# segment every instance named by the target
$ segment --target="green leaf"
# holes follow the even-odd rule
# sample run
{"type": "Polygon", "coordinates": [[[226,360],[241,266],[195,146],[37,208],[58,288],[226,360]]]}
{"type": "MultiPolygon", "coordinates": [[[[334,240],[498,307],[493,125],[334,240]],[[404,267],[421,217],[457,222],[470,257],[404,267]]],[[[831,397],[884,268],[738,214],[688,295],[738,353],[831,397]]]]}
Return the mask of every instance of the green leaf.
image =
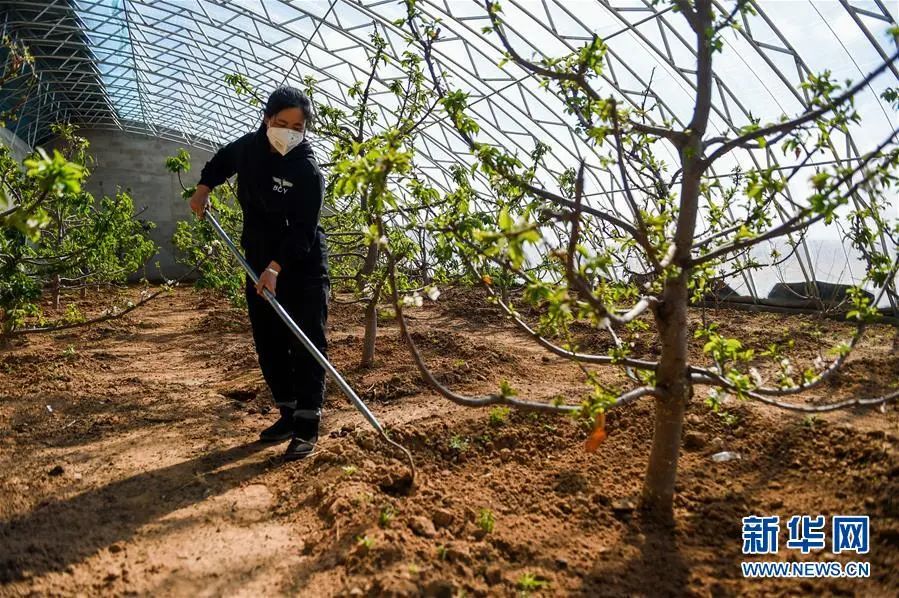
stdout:
{"type": "Polygon", "coordinates": [[[829,173],[825,172],[820,172],[811,177],[811,181],[813,186],[816,190],[822,190],[825,188],[830,177],[829,173]]]}
{"type": "Polygon", "coordinates": [[[510,230],[513,226],[513,222],[511,217],[509,213],[508,206],[503,206],[500,211],[498,218],[498,225],[500,229],[505,232],[510,230]]]}

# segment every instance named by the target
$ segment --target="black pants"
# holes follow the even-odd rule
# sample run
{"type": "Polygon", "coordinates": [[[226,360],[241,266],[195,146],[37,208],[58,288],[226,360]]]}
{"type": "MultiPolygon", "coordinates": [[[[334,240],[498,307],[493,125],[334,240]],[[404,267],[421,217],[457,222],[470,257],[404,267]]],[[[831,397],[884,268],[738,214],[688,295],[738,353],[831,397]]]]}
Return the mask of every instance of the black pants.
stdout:
{"type": "MultiPolygon", "coordinates": [[[[246,297],[256,350],[261,371],[283,416],[293,415],[297,434],[306,437],[317,434],[325,388],[325,375],[324,370],[279,317],[272,306],[263,297],[258,295],[251,280],[246,277],[246,297]]],[[[326,327],[330,287],[327,280],[321,281],[295,280],[286,272],[281,272],[276,285],[276,298],[310,340],[323,354],[327,355],[326,327]]]]}

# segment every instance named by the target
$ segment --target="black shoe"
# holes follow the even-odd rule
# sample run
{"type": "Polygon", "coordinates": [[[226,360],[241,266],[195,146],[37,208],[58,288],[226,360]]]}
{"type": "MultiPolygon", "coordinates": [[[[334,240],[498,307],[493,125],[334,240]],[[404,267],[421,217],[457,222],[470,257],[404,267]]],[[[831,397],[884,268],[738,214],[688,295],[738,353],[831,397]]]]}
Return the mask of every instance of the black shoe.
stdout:
{"type": "Polygon", "coordinates": [[[308,440],[298,436],[294,436],[288,446],[284,455],[284,461],[293,461],[303,459],[313,452],[317,437],[313,437],[308,440]]]}
{"type": "Polygon", "coordinates": [[[260,441],[271,442],[278,442],[290,439],[293,435],[294,431],[294,420],[292,410],[281,408],[281,417],[272,425],[260,432],[260,441]]]}

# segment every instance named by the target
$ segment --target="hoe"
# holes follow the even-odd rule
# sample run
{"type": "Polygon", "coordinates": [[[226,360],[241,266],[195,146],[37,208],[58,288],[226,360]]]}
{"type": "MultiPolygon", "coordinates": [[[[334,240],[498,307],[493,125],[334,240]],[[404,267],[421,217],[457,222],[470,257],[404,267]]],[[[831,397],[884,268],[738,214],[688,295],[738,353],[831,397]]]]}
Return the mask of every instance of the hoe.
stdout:
{"type": "MultiPolygon", "coordinates": [[[[264,297],[284,323],[336,383],[343,393],[360,412],[381,437],[389,444],[404,453],[410,465],[410,474],[408,478],[395,481],[392,485],[398,489],[410,489],[414,483],[416,471],[411,453],[407,449],[391,439],[375,416],[337,370],[310,340],[268,289],[263,289],[264,297]]],[[[258,283],[258,277],[249,264],[219,223],[212,211],[208,206],[205,215],[218,237],[224,242],[254,283],[258,283]]]]}

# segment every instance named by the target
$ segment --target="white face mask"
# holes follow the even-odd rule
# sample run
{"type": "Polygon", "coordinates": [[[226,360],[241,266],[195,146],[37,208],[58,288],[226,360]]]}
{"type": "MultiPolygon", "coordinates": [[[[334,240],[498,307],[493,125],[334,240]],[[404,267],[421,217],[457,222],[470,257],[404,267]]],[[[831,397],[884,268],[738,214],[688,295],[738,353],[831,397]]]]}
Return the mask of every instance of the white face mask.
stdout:
{"type": "Polygon", "coordinates": [[[302,142],[305,136],[305,130],[302,132],[298,132],[291,129],[269,126],[267,130],[267,137],[271,144],[282,156],[285,155],[302,142]]]}

